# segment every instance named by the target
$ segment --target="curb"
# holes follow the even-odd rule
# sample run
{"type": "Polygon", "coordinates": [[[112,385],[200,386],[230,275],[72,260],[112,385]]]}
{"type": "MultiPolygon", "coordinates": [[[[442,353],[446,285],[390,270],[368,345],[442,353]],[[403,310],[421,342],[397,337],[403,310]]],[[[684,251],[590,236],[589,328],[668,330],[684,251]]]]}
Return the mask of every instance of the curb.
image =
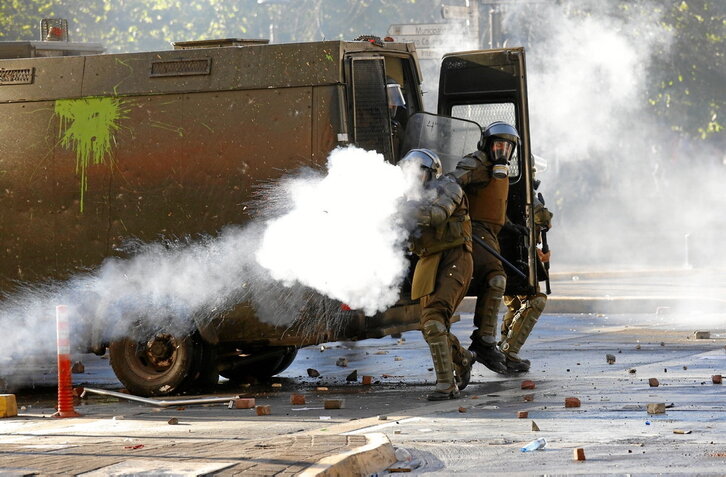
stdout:
{"type": "Polygon", "coordinates": [[[302,477],[326,477],[360,475],[370,475],[384,470],[397,461],[393,447],[387,436],[382,433],[363,434],[367,440],[367,444],[347,452],[322,459],[299,474],[302,477]]]}

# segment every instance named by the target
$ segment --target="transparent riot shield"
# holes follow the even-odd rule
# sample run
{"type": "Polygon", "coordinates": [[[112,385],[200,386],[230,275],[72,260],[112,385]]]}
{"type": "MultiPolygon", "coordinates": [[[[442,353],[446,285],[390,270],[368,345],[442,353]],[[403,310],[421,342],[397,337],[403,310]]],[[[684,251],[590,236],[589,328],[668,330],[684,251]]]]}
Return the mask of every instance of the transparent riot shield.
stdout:
{"type": "Polygon", "coordinates": [[[481,127],[473,121],[421,112],[413,115],[408,119],[401,149],[401,157],[410,150],[417,148],[426,148],[435,151],[440,157],[445,173],[453,171],[456,165],[465,155],[475,151],[481,135],[481,127]]]}

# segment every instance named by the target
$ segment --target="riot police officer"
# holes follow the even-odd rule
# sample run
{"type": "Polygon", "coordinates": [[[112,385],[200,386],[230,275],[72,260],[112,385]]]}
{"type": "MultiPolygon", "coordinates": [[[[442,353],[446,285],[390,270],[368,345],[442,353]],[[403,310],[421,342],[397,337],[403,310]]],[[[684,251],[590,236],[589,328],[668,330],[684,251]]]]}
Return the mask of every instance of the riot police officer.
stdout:
{"type": "MultiPolygon", "coordinates": [[[[498,121],[491,124],[484,129],[476,151],[464,157],[451,174],[464,189],[469,201],[473,232],[493,249],[499,252],[498,234],[506,222],[506,213],[509,188],[508,168],[510,160],[519,141],[519,134],[513,126],[504,122],[498,121]]],[[[472,342],[469,349],[474,352],[476,360],[497,373],[507,373],[505,355],[498,349],[496,337],[498,313],[506,287],[506,276],[501,261],[478,244],[474,243],[473,254],[474,266],[472,286],[477,296],[474,318],[475,329],[471,337],[472,342]]]]}
{"type": "Polygon", "coordinates": [[[450,331],[451,317],[466,294],[472,273],[471,224],[468,214],[468,203],[464,192],[454,179],[448,176],[442,176],[442,167],[440,159],[433,151],[426,149],[412,149],[398,164],[404,168],[413,168],[420,177],[424,187],[423,200],[407,202],[408,213],[416,219],[417,227],[411,237],[410,248],[419,258],[416,265],[412,286],[411,299],[420,299],[422,307],[421,329],[430,349],[436,375],[436,385],[434,391],[427,396],[428,400],[443,400],[456,398],[469,381],[473,357],[450,331]]]}

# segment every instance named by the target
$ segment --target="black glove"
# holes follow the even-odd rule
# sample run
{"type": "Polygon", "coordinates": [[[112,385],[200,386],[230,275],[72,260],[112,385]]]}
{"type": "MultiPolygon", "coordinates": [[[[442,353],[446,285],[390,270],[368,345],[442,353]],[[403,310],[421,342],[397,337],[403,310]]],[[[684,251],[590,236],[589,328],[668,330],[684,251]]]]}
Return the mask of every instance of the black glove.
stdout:
{"type": "Polygon", "coordinates": [[[506,222],[503,227],[503,229],[510,233],[525,236],[529,236],[529,229],[525,226],[513,223],[514,222],[506,222]]]}

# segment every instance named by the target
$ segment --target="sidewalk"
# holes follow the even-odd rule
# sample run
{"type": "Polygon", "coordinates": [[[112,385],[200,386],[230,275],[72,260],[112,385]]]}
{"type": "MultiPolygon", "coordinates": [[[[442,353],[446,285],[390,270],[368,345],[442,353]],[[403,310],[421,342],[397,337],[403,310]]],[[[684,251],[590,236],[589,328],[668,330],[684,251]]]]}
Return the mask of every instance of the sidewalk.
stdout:
{"type": "MultiPolygon", "coordinates": [[[[142,439],[132,439],[122,434],[99,436],[64,434],[48,432],[23,442],[3,442],[0,446],[0,475],[22,476],[27,475],[72,475],[95,476],[118,475],[160,475],[193,476],[213,473],[217,476],[248,475],[319,476],[370,474],[384,469],[395,461],[394,450],[388,438],[381,434],[341,435],[302,434],[263,439],[247,440],[236,438],[146,436],[142,439]]],[[[86,418],[65,419],[63,424],[74,423],[74,427],[87,425],[96,419],[86,418]]]]}

